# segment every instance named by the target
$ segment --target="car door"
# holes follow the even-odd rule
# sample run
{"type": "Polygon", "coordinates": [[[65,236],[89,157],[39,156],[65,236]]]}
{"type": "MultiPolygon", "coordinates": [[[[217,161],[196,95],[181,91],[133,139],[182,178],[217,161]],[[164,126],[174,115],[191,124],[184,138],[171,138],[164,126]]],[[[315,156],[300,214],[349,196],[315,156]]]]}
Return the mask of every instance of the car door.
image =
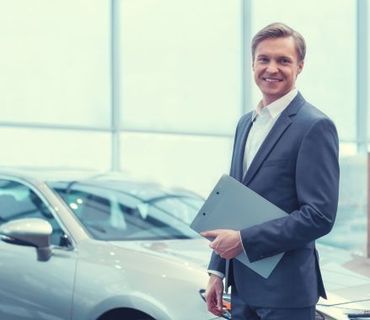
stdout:
{"type": "Polygon", "coordinates": [[[0,240],[0,319],[15,320],[35,319],[40,320],[65,320],[71,318],[73,288],[76,260],[76,253],[71,242],[67,240],[64,229],[52,211],[46,200],[39,191],[26,183],[4,179],[0,179],[0,224],[17,219],[35,217],[45,219],[52,225],[53,231],[51,240],[53,247],[53,253],[49,261],[38,261],[35,247],[12,244],[0,240]]]}

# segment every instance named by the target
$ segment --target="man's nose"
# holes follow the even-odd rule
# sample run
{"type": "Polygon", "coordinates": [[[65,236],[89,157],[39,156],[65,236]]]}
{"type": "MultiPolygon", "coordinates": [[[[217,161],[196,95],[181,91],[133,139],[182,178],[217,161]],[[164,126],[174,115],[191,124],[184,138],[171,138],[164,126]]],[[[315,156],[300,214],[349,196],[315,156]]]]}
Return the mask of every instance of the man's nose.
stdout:
{"type": "Polygon", "coordinates": [[[278,66],[276,62],[272,61],[271,60],[267,66],[266,71],[269,73],[274,73],[278,72],[278,66]]]}

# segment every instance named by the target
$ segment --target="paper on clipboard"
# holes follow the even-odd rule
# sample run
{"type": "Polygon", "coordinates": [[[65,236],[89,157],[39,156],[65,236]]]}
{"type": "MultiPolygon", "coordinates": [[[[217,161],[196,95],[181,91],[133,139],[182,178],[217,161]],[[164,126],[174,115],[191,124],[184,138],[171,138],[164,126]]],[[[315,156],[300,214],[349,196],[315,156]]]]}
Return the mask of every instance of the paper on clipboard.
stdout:
{"type": "MultiPolygon", "coordinates": [[[[218,182],[193,221],[190,226],[194,230],[199,233],[205,231],[216,229],[228,229],[239,230],[274,219],[286,216],[288,214],[235,179],[227,175],[223,175],[218,182]]],[[[284,253],[279,254],[253,262],[250,262],[246,254],[244,252],[235,258],[266,279],[267,279],[282,257],[284,253]]]]}

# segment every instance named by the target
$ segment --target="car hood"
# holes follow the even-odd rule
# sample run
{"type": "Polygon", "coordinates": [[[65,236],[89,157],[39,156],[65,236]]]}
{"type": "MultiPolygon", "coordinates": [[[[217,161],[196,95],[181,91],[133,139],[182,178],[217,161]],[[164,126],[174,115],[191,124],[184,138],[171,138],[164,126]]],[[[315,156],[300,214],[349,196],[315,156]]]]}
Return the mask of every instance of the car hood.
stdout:
{"type": "MultiPolygon", "coordinates": [[[[370,310],[370,260],[363,257],[357,256],[347,251],[322,245],[318,245],[321,258],[320,263],[326,290],[328,294],[328,300],[322,299],[318,302],[322,307],[341,306],[346,309],[370,310]]],[[[201,238],[191,239],[153,241],[110,241],[111,244],[117,247],[136,251],[151,255],[173,260],[181,263],[185,262],[206,269],[208,265],[211,253],[208,240],[201,238]]]]}
{"type": "Polygon", "coordinates": [[[185,262],[193,264],[206,269],[211,255],[211,251],[208,245],[208,241],[202,238],[195,239],[168,240],[144,241],[110,241],[111,244],[117,247],[138,251],[146,254],[163,257],[167,259],[175,260],[182,263],[185,262]]]}
{"type": "Polygon", "coordinates": [[[320,304],[328,306],[338,306],[340,305],[347,308],[357,308],[370,310],[370,260],[364,257],[353,254],[350,252],[326,246],[318,246],[320,254],[320,264],[325,285],[328,296],[328,300],[320,300],[320,304]]]}

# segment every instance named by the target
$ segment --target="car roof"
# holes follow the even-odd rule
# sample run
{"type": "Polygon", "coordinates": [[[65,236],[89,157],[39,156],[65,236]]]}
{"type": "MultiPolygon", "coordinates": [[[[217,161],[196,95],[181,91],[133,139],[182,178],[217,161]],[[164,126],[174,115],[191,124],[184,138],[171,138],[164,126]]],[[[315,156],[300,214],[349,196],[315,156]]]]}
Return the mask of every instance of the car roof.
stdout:
{"type": "Polygon", "coordinates": [[[137,196],[143,199],[150,199],[167,195],[187,196],[202,199],[200,195],[183,188],[171,187],[166,187],[158,183],[131,177],[132,175],[124,171],[113,171],[103,172],[92,169],[60,167],[0,167],[0,174],[10,176],[16,177],[30,181],[34,181],[44,182],[50,185],[55,186],[65,183],[76,183],[90,186],[102,188],[113,191],[122,191],[137,196]]]}

